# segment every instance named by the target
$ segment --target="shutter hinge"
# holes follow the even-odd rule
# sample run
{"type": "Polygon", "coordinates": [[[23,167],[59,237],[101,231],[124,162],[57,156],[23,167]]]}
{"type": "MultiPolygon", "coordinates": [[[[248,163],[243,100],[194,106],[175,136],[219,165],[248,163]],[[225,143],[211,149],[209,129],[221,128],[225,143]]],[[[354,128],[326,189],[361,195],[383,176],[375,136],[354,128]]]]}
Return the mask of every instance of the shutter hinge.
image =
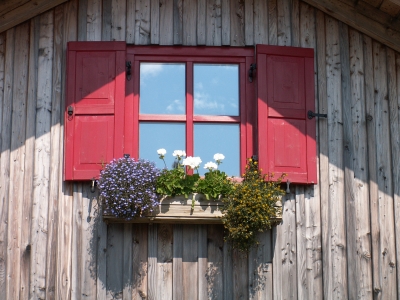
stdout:
{"type": "Polygon", "coordinates": [[[131,78],[131,66],[132,68],[131,63],[131,61],[127,61],[126,64],[126,79],[129,81],[131,78]]]}
{"type": "Polygon", "coordinates": [[[252,64],[251,63],[250,68],[248,72],[248,78],[249,82],[253,82],[254,72],[256,69],[256,64],[252,64]]]}

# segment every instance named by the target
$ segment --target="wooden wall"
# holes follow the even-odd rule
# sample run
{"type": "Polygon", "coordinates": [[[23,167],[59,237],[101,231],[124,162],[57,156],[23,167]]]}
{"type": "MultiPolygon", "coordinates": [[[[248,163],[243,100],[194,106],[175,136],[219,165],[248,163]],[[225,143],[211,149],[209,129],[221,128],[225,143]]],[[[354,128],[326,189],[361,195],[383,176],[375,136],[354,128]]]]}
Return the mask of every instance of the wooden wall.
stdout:
{"type": "Polygon", "coordinates": [[[400,89],[400,54],[298,0],[77,0],[71,0],[0,35],[0,299],[313,299],[400,299],[400,273],[397,268],[400,257],[400,134],[399,125],[400,89]],[[223,226],[207,225],[153,225],[105,224],[99,216],[96,195],[91,193],[88,183],[63,183],[63,114],[65,91],[65,56],[66,42],[75,40],[121,40],[131,44],[192,45],[215,45],[240,46],[260,43],[315,48],[316,103],[320,113],[328,113],[328,120],[318,120],[319,184],[314,186],[292,186],[284,202],[283,223],[260,236],[261,244],[246,257],[233,250],[223,240],[223,226]]]}

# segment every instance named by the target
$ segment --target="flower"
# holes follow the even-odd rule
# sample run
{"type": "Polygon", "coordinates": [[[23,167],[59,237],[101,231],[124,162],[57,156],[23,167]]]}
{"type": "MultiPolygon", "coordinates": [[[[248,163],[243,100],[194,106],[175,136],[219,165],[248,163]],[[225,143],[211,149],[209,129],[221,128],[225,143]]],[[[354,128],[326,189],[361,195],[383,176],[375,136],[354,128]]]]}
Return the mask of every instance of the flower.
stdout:
{"type": "Polygon", "coordinates": [[[163,148],[159,149],[158,148],[157,152],[161,159],[162,158],[165,156],[166,152],[167,151],[163,148]]]}
{"type": "Polygon", "coordinates": [[[200,158],[201,157],[192,157],[190,156],[184,159],[182,164],[186,166],[188,166],[192,169],[198,169],[201,162],[202,162],[200,158]]]}
{"type": "Polygon", "coordinates": [[[214,159],[218,165],[221,164],[223,159],[225,159],[225,156],[223,154],[217,153],[214,155],[214,159]]]}
{"type": "Polygon", "coordinates": [[[175,157],[178,157],[179,160],[180,158],[186,156],[186,152],[183,150],[174,150],[173,154],[171,154],[175,157]]]}
{"type": "Polygon", "coordinates": [[[204,167],[204,168],[210,170],[208,171],[215,170],[219,167],[218,166],[216,163],[212,162],[207,162],[204,167]]]}

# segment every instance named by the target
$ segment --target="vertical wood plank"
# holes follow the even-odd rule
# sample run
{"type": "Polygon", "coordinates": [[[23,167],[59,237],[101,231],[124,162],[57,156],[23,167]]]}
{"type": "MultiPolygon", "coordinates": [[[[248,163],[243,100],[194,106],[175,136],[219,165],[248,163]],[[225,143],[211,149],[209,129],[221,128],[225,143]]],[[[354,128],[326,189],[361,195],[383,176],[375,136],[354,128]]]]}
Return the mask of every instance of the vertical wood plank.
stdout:
{"type": "MultiPolygon", "coordinates": [[[[387,49],[388,53],[388,72],[390,116],[392,155],[392,164],[394,188],[395,224],[396,248],[396,257],[398,262],[400,258],[400,183],[400,159],[399,155],[400,135],[395,133],[400,131],[400,120],[399,116],[400,98],[400,58],[398,53],[394,54],[391,49],[387,49]]],[[[397,272],[397,285],[398,299],[400,296],[400,272],[397,272]]]]}
{"type": "Polygon", "coordinates": [[[150,35],[150,43],[153,44],[159,44],[160,40],[160,1],[158,0],[151,0],[150,6],[151,12],[150,17],[151,29],[150,27],[151,32],[150,35]]]}
{"type": "MultiPolygon", "coordinates": [[[[101,40],[104,41],[111,41],[112,18],[112,0],[103,0],[102,13],[102,35],[101,40]]],[[[133,0],[131,1],[135,3],[133,0]]]]}
{"type": "Polygon", "coordinates": [[[296,222],[297,226],[296,230],[297,238],[297,279],[298,295],[298,299],[308,299],[309,289],[307,277],[307,252],[306,229],[306,206],[304,194],[304,187],[296,186],[296,222]]]}
{"type": "MultiPolygon", "coordinates": [[[[135,42],[135,38],[136,18],[136,0],[130,0],[132,1],[127,1],[126,6],[126,43],[129,44],[134,44],[135,42]]],[[[161,1],[160,4],[161,6],[161,1]]]]}
{"type": "Polygon", "coordinates": [[[44,268],[43,263],[46,259],[47,251],[46,251],[48,226],[49,186],[51,154],[51,137],[50,133],[51,127],[51,115],[52,87],[51,87],[53,68],[53,32],[52,32],[54,16],[53,11],[48,11],[50,12],[40,15],[40,22],[39,55],[38,58],[38,76],[36,124],[35,161],[35,172],[34,182],[32,219],[31,223],[32,233],[32,249],[31,278],[30,293],[31,297],[44,298],[46,294],[45,283],[46,285],[46,268],[44,268]]]}
{"type": "Polygon", "coordinates": [[[173,1],[165,0],[159,0],[160,2],[160,45],[173,45],[174,37],[174,33],[173,26],[171,26],[171,25],[173,21],[173,1]]]}
{"type": "MultiPolygon", "coordinates": [[[[2,88],[3,94],[0,93],[2,97],[1,144],[0,178],[2,185],[0,192],[1,209],[0,214],[1,220],[8,220],[9,196],[10,170],[11,129],[12,99],[13,75],[14,45],[15,31],[14,28],[7,31],[5,35],[2,36],[2,56],[3,60],[2,65],[3,77],[2,88]]],[[[7,299],[7,237],[8,226],[7,222],[2,221],[0,224],[0,296],[5,299],[7,299]]]]}
{"type": "Polygon", "coordinates": [[[111,4],[112,5],[111,10],[111,40],[116,41],[125,41],[126,35],[126,0],[113,0],[111,4]]]}
{"type": "Polygon", "coordinates": [[[222,32],[223,24],[222,25],[224,15],[222,14],[225,13],[223,3],[221,3],[221,0],[206,0],[206,45],[211,46],[220,46],[222,42],[221,41],[222,35],[221,37],[222,32]]]}
{"type": "Polygon", "coordinates": [[[14,53],[14,68],[13,77],[12,96],[11,137],[10,160],[10,179],[8,203],[7,262],[7,297],[10,299],[18,299],[20,291],[21,265],[21,256],[24,255],[25,249],[21,250],[21,227],[23,226],[22,219],[22,201],[24,194],[23,180],[25,169],[24,163],[25,151],[25,142],[26,134],[24,125],[26,122],[26,101],[28,82],[28,62],[29,40],[29,23],[24,23],[23,25],[17,26],[15,30],[14,53]]]}
{"type": "Polygon", "coordinates": [[[375,129],[376,125],[374,95],[374,79],[373,70],[374,68],[373,61],[372,40],[367,36],[363,36],[364,52],[365,93],[367,128],[368,148],[369,189],[370,201],[371,227],[371,240],[372,254],[373,282],[374,297],[379,299],[381,287],[381,277],[376,270],[379,270],[379,241],[380,231],[378,213],[379,213],[378,204],[377,164],[376,157],[377,154],[375,145],[377,141],[375,129]]]}
{"type": "MultiPolygon", "coordinates": [[[[223,238],[223,226],[211,225],[207,225],[207,269],[206,271],[207,287],[206,287],[208,299],[224,299],[224,295],[223,274],[224,270],[223,265],[223,249],[224,245],[223,238]]],[[[226,288],[230,288],[228,285],[226,288]]]]}
{"type": "Polygon", "coordinates": [[[269,22],[268,5],[268,1],[260,1],[256,0],[255,2],[254,0],[254,44],[268,44],[269,40],[269,22]]]}
{"type": "Polygon", "coordinates": [[[158,291],[158,269],[158,263],[157,259],[158,249],[158,224],[150,224],[148,230],[148,295],[149,299],[158,299],[161,295],[161,291],[158,291]]]}
{"type": "Polygon", "coordinates": [[[135,29],[135,44],[140,45],[145,45],[150,44],[150,0],[137,0],[136,3],[136,15],[135,20],[136,18],[135,29]]]}
{"type": "Polygon", "coordinates": [[[245,44],[245,36],[244,27],[245,19],[244,2],[243,2],[239,0],[231,0],[230,5],[231,3],[230,24],[231,28],[230,45],[233,46],[244,46],[245,44]]]}
{"type": "Polygon", "coordinates": [[[226,300],[233,299],[233,253],[232,244],[228,242],[224,242],[223,249],[223,270],[222,268],[223,275],[223,299],[226,300]]]}
{"type": "Polygon", "coordinates": [[[221,10],[221,14],[220,12],[221,18],[221,45],[230,45],[231,43],[231,27],[230,23],[231,17],[231,9],[230,0],[216,0],[217,6],[219,3],[221,10]]]}
{"type": "Polygon", "coordinates": [[[195,46],[197,42],[196,32],[197,32],[196,28],[197,20],[197,0],[185,0],[187,1],[183,1],[183,25],[184,23],[183,30],[183,45],[195,46]]]}
{"type": "Polygon", "coordinates": [[[173,224],[159,224],[158,229],[157,259],[157,266],[156,264],[157,271],[156,282],[158,295],[157,299],[166,299],[164,300],[172,299],[172,289],[173,283],[172,262],[173,258],[172,254],[173,250],[173,224]]]}
{"type": "Polygon", "coordinates": [[[248,288],[249,283],[248,272],[248,254],[240,251],[237,249],[233,249],[232,253],[233,269],[232,267],[233,275],[233,299],[249,299],[248,288]]]}
{"type": "MultiPolygon", "coordinates": [[[[58,251],[57,264],[57,278],[55,299],[69,299],[71,296],[71,290],[72,276],[71,272],[72,258],[72,241],[73,215],[73,183],[65,183],[60,186],[61,192],[58,201],[59,212],[58,217],[58,236],[57,248],[62,250],[58,251]]],[[[67,42],[71,40],[72,41],[77,39],[77,0],[72,0],[63,5],[64,14],[63,21],[64,26],[62,39],[63,43],[63,49],[66,49],[67,42]]],[[[64,107],[65,99],[65,78],[63,78],[62,83],[61,101],[62,101],[61,107],[64,107]]],[[[63,54],[62,67],[64,70],[66,63],[66,58],[63,54]]],[[[62,137],[60,140],[60,145],[65,143],[62,137]]],[[[64,161],[62,154],[60,160],[64,161]]],[[[63,118],[63,114],[61,114],[61,118],[63,118]]]]}
{"type": "Polygon", "coordinates": [[[303,15],[300,16],[300,1],[298,0],[291,0],[291,7],[290,11],[291,19],[291,46],[298,47],[300,46],[300,19],[303,18],[303,15]]]}
{"type": "Polygon", "coordinates": [[[124,224],[123,239],[123,291],[122,300],[132,300],[132,294],[133,264],[132,257],[133,257],[132,253],[133,247],[133,232],[132,228],[133,224],[124,224]]]}
{"type": "Polygon", "coordinates": [[[371,253],[369,205],[368,169],[366,165],[368,161],[367,144],[365,96],[363,43],[361,34],[354,30],[349,29],[350,53],[350,64],[352,116],[351,115],[352,125],[353,147],[353,164],[354,176],[353,180],[354,206],[354,211],[349,211],[350,207],[346,209],[346,214],[355,221],[355,230],[353,240],[348,239],[348,243],[352,242],[353,254],[348,256],[349,264],[348,269],[353,268],[349,260],[353,260],[354,275],[355,279],[353,286],[357,288],[353,293],[356,298],[372,299],[373,295],[372,286],[372,268],[371,253]]]}
{"type": "MultiPolygon", "coordinates": [[[[25,159],[24,163],[25,167],[24,178],[24,196],[22,206],[22,220],[27,223],[31,219],[33,194],[34,164],[35,128],[36,118],[36,109],[37,81],[38,79],[36,53],[38,53],[38,45],[39,37],[38,30],[39,26],[38,25],[39,18],[37,17],[31,20],[30,25],[29,63],[28,66],[28,84],[26,110],[27,119],[25,124],[26,129],[25,154],[25,159]]],[[[29,298],[30,271],[31,257],[31,252],[26,250],[31,249],[31,231],[30,226],[22,226],[21,241],[22,249],[25,249],[21,258],[21,279],[20,298],[25,299],[29,298]]]]}
{"type": "Polygon", "coordinates": [[[208,299],[207,292],[208,292],[207,271],[207,260],[208,256],[207,251],[207,225],[197,225],[198,235],[198,294],[197,299],[199,300],[208,299]]]}
{"type": "Polygon", "coordinates": [[[100,0],[88,0],[87,7],[87,31],[86,35],[88,41],[101,41],[102,25],[102,1],[100,0]]]}
{"type": "Polygon", "coordinates": [[[389,105],[387,100],[388,94],[386,64],[386,50],[384,46],[379,43],[373,42],[373,51],[374,59],[373,63],[374,71],[374,88],[375,92],[374,96],[376,124],[375,122],[376,140],[377,179],[378,189],[378,222],[380,229],[378,254],[379,256],[379,272],[375,275],[381,277],[381,289],[379,297],[390,299],[394,299],[397,295],[396,288],[396,281],[395,252],[393,192],[392,181],[390,141],[389,133],[389,115],[388,117],[389,105]]]}
{"type": "Polygon", "coordinates": [[[197,45],[206,45],[206,21],[207,9],[206,11],[207,5],[207,1],[205,0],[198,0],[197,3],[197,45]]]}
{"type": "Polygon", "coordinates": [[[183,41],[183,0],[173,0],[173,44],[176,45],[181,45],[183,41]]]}
{"type": "Polygon", "coordinates": [[[122,298],[123,294],[123,253],[123,248],[124,224],[108,224],[107,241],[107,276],[106,281],[107,299],[118,299],[122,298]]]}
{"type": "Polygon", "coordinates": [[[279,1],[279,0],[277,2],[277,44],[281,46],[291,46],[291,17],[290,19],[291,0],[283,0],[279,1]]]}
{"type": "Polygon", "coordinates": [[[245,39],[245,45],[248,45],[253,46],[254,44],[254,39],[255,27],[254,29],[255,20],[254,15],[255,17],[254,4],[252,0],[249,0],[244,2],[244,27],[245,35],[244,33],[245,39]]]}
{"type": "Polygon", "coordinates": [[[107,296],[106,286],[107,276],[107,230],[107,224],[103,221],[101,213],[100,201],[97,193],[97,198],[95,210],[95,224],[97,237],[96,250],[97,250],[96,257],[97,258],[96,265],[96,277],[97,281],[96,285],[96,289],[97,300],[106,300],[107,296]]]}
{"type": "Polygon", "coordinates": [[[87,39],[87,16],[88,0],[79,0],[78,3],[78,28],[78,41],[86,41],[87,39]]]}
{"type": "Polygon", "coordinates": [[[61,6],[54,8],[54,28],[53,59],[53,65],[52,82],[51,115],[50,146],[50,169],[49,188],[48,231],[46,273],[46,281],[47,297],[54,299],[55,295],[57,272],[57,257],[58,249],[53,245],[57,245],[58,235],[58,216],[59,210],[58,206],[59,202],[59,187],[62,182],[62,177],[60,177],[60,167],[62,170],[62,165],[60,165],[60,157],[63,153],[60,148],[61,138],[61,99],[62,85],[63,79],[61,74],[63,74],[62,68],[63,46],[62,38],[63,30],[63,24],[64,14],[61,6]]]}
{"type": "Polygon", "coordinates": [[[173,299],[180,300],[186,299],[183,296],[183,264],[182,260],[183,256],[183,225],[179,224],[175,224],[173,228],[173,291],[173,299]]]}
{"type": "Polygon", "coordinates": [[[72,242],[71,269],[71,299],[79,299],[81,296],[81,286],[82,276],[80,267],[82,264],[81,256],[82,250],[81,238],[82,230],[82,183],[74,183],[73,188],[73,212],[72,235],[72,242]]]}
{"type": "Polygon", "coordinates": [[[198,233],[196,225],[185,225],[182,232],[183,240],[182,260],[183,294],[183,299],[197,299],[198,291],[198,251],[198,233]]]}
{"type": "Polygon", "coordinates": [[[132,290],[132,300],[138,300],[147,299],[148,295],[147,289],[148,273],[148,224],[134,224],[133,227],[133,238],[132,261],[132,266],[133,272],[132,281],[133,285],[132,290]]]}
{"type": "Polygon", "coordinates": [[[269,44],[272,45],[277,45],[278,43],[278,36],[277,29],[278,31],[277,22],[278,24],[277,17],[277,0],[268,0],[268,36],[269,44]]]}
{"type": "Polygon", "coordinates": [[[333,296],[337,298],[347,298],[346,242],[345,227],[344,178],[343,153],[343,122],[341,92],[341,81],[339,33],[338,21],[326,16],[326,34],[327,88],[328,110],[328,139],[329,167],[329,199],[327,216],[328,220],[328,229],[327,227],[328,241],[326,252],[328,258],[326,262],[331,268],[326,276],[328,276],[329,284],[325,287],[327,296],[333,296]]]}

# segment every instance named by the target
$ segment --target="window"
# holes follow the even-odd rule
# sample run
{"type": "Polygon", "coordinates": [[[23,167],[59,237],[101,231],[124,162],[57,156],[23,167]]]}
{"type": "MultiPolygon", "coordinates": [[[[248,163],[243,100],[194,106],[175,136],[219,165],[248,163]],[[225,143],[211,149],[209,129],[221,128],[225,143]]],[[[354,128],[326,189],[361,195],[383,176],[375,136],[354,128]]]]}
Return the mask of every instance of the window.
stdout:
{"type": "Polygon", "coordinates": [[[311,49],[258,45],[256,56],[253,48],[225,47],[195,47],[127,46],[122,42],[71,42],[68,46],[68,85],[66,117],[66,139],[65,180],[85,180],[97,177],[103,164],[126,153],[134,157],[150,159],[163,166],[156,153],[158,148],[167,148],[167,166],[172,166],[172,150],[186,150],[187,156],[200,156],[204,163],[213,160],[213,154],[219,152],[226,156],[222,169],[230,175],[240,176],[244,171],[247,157],[257,154],[264,172],[288,173],[290,182],[308,183],[316,182],[315,147],[315,120],[306,119],[307,110],[314,110],[313,53],[311,49]],[[249,70],[257,60],[257,69],[249,70]]]}

